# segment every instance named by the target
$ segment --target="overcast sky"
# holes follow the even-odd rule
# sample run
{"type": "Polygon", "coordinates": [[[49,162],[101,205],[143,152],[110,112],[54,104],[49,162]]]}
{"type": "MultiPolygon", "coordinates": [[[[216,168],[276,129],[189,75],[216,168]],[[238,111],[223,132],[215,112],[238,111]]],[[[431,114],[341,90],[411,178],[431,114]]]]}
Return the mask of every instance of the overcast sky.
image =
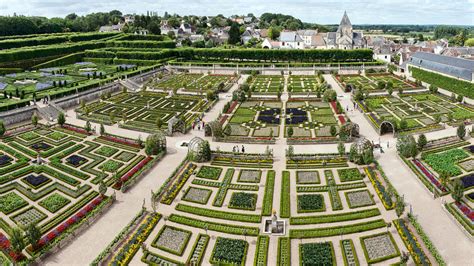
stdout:
{"type": "Polygon", "coordinates": [[[0,15],[11,15],[16,12],[17,14],[53,17],[58,16],[63,17],[70,13],[76,13],[81,15],[93,12],[106,11],[117,9],[125,13],[144,13],[148,10],[155,11],[162,15],[166,10],[170,13],[202,15],[212,15],[221,14],[225,15],[253,13],[257,16],[266,12],[290,14],[306,22],[329,24],[339,23],[343,13],[346,9],[353,24],[441,24],[474,25],[474,0],[374,0],[370,1],[366,0],[283,0],[277,1],[269,0],[126,0],[0,0],[0,15]]]}

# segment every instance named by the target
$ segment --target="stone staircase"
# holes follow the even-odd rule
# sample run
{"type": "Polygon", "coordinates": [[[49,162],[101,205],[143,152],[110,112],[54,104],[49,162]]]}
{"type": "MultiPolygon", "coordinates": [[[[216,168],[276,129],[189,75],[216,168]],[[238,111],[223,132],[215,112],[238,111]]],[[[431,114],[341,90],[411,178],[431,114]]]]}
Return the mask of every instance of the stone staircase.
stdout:
{"type": "Polygon", "coordinates": [[[52,103],[51,104],[42,106],[43,107],[38,106],[37,110],[39,115],[40,116],[47,121],[48,121],[52,122],[56,120],[60,112],[65,113],[63,109],[56,105],[52,103]]]}

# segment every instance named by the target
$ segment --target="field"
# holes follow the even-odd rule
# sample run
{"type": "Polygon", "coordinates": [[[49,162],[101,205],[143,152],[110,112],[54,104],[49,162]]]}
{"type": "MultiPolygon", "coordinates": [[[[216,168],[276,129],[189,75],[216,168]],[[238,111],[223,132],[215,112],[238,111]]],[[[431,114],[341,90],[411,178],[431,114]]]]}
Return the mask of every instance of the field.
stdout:
{"type": "Polygon", "coordinates": [[[1,224],[2,233],[10,234],[13,227],[17,227],[24,231],[30,223],[36,224],[41,232],[39,247],[33,250],[31,246],[27,248],[29,257],[43,254],[60,240],[66,237],[90,216],[95,215],[100,209],[110,205],[114,198],[105,195],[106,188],[125,190],[129,186],[134,183],[142,170],[151,167],[155,161],[153,157],[146,156],[142,148],[135,143],[125,144],[119,138],[109,135],[100,136],[88,135],[84,130],[69,126],[63,127],[38,127],[3,139],[0,145],[0,209],[2,213],[1,224]],[[41,164],[33,162],[38,156],[43,160],[41,164]]]}
{"type": "Polygon", "coordinates": [[[80,114],[80,118],[110,125],[119,122],[121,127],[148,132],[155,132],[160,129],[167,129],[169,120],[175,116],[182,118],[188,128],[200,114],[208,109],[213,104],[200,96],[185,95],[181,95],[170,97],[165,93],[146,92],[134,93],[135,94],[123,92],[102,101],[93,102],[77,110],[80,114]],[[158,128],[157,122],[160,117],[162,125],[158,128]]]}
{"type": "Polygon", "coordinates": [[[392,96],[378,96],[370,97],[359,103],[366,116],[379,132],[382,122],[389,121],[397,125],[397,130],[405,134],[416,132],[424,132],[442,129],[440,122],[456,125],[461,123],[465,120],[474,119],[474,109],[470,106],[451,102],[443,96],[424,93],[420,94],[402,94],[400,98],[392,96]],[[403,120],[407,122],[404,128],[401,122],[403,120]]]}
{"type": "Polygon", "coordinates": [[[302,137],[306,138],[331,137],[330,129],[332,125],[337,128],[346,121],[343,114],[336,114],[331,104],[320,101],[315,101],[293,100],[285,103],[273,100],[259,101],[247,101],[239,105],[231,115],[224,127],[230,127],[230,136],[241,137],[256,137],[260,138],[271,137],[278,137],[280,133],[280,125],[283,124],[285,131],[285,137],[302,137]],[[293,136],[288,136],[287,131],[290,126],[293,131],[293,136]]]}
{"type": "Polygon", "coordinates": [[[416,89],[416,86],[412,84],[402,80],[395,76],[390,74],[369,74],[365,75],[339,75],[335,77],[346,87],[350,84],[351,85],[358,89],[362,88],[363,90],[371,92],[381,91],[385,91],[385,84],[391,82],[393,86],[393,91],[398,91],[399,89],[408,90],[416,89]],[[384,85],[383,87],[379,87],[379,83],[384,85]]]}
{"type": "MultiPolygon", "coordinates": [[[[170,179],[156,199],[169,206],[157,215],[161,219],[149,226],[152,231],[142,241],[147,247],[144,253],[137,248],[117,243],[141,232],[131,225],[124,229],[125,234],[121,235],[101,253],[93,263],[120,263],[140,260],[146,263],[169,264],[173,265],[193,262],[197,264],[220,263],[225,261],[234,265],[248,265],[255,262],[259,265],[265,265],[278,260],[280,265],[288,265],[299,262],[305,264],[325,261],[330,265],[357,264],[364,265],[376,262],[387,264],[398,262],[405,235],[394,229],[386,230],[387,214],[393,213],[394,201],[388,201],[384,191],[392,185],[383,176],[381,169],[364,167],[359,169],[343,158],[337,157],[328,160],[338,160],[340,163],[320,168],[301,161],[297,164],[305,170],[294,169],[297,158],[287,159],[287,170],[278,173],[271,169],[273,162],[270,157],[256,154],[242,156],[224,153],[216,156],[209,164],[186,162],[170,179]],[[262,222],[272,216],[272,208],[279,219],[288,219],[285,233],[281,236],[269,235],[263,232],[262,222]],[[196,173],[202,170],[210,174],[210,168],[221,170],[212,172],[212,179],[196,173]],[[278,246],[278,253],[270,253],[269,248],[278,246]],[[360,177],[366,174],[371,182],[364,182],[360,177]]],[[[324,160],[322,155],[306,155],[304,161],[324,160]]],[[[413,227],[406,220],[393,220],[398,225],[413,227]]],[[[138,216],[151,215],[140,212],[138,216]]],[[[427,250],[420,250],[422,256],[427,250]]]]}
{"type": "Polygon", "coordinates": [[[159,80],[152,80],[147,86],[151,87],[165,90],[182,89],[185,91],[196,92],[202,92],[204,93],[208,90],[212,90],[216,91],[223,88],[231,82],[234,77],[229,75],[215,75],[211,74],[207,75],[197,74],[176,74],[174,75],[166,76],[159,80]]]}

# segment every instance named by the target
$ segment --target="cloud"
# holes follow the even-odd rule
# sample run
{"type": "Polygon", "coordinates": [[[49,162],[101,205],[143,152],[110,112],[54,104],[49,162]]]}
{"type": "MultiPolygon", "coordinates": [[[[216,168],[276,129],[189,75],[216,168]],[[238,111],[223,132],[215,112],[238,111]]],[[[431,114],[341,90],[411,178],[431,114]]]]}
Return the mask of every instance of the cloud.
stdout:
{"type": "Polygon", "coordinates": [[[259,15],[266,12],[281,13],[292,15],[304,21],[325,24],[338,24],[344,10],[348,12],[353,24],[451,24],[474,25],[474,0],[452,0],[447,3],[443,0],[407,0],[403,1],[387,0],[370,1],[366,0],[282,0],[278,1],[274,0],[261,1],[257,0],[183,0],[179,1],[173,0],[111,0],[107,1],[87,0],[78,1],[76,0],[0,0],[0,10],[0,15],[11,15],[15,13],[25,15],[45,16],[49,17],[58,16],[62,17],[70,13],[85,14],[93,12],[106,12],[114,9],[118,9],[125,13],[133,13],[142,14],[149,10],[162,14],[166,11],[183,15],[189,14],[200,15],[211,15],[222,14],[227,15],[252,13],[259,15]],[[10,3],[1,3],[7,1],[10,3]]]}

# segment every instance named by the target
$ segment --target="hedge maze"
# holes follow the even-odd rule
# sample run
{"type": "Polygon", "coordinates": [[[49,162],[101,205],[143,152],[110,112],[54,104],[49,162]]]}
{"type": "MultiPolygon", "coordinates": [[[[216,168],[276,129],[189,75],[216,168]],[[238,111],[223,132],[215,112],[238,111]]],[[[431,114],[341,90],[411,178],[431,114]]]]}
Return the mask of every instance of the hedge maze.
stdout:
{"type": "Polygon", "coordinates": [[[228,75],[206,74],[208,75],[198,74],[172,74],[172,75],[161,78],[163,79],[153,80],[147,85],[151,87],[164,90],[172,90],[183,89],[183,91],[204,93],[208,90],[216,91],[220,89],[221,90],[232,81],[235,77],[228,75]]]}
{"type": "Polygon", "coordinates": [[[118,123],[120,127],[141,131],[150,132],[167,129],[169,120],[175,116],[181,118],[185,123],[188,128],[200,114],[211,107],[212,103],[200,96],[186,95],[181,95],[170,97],[165,93],[148,92],[132,93],[123,92],[107,99],[91,103],[81,108],[76,109],[82,119],[110,125],[118,123]],[[158,117],[162,123],[159,128],[157,123],[158,117]]]}
{"type": "Polygon", "coordinates": [[[32,257],[42,254],[58,241],[74,230],[74,226],[87,217],[97,212],[106,205],[110,205],[112,198],[103,195],[107,188],[124,190],[133,183],[138,176],[140,171],[153,164],[154,158],[146,156],[142,148],[137,145],[127,145],[112,136],[96,136],[84,134],[66,128],[56,127],[37,127],[3,139],[0,145],[0,209],[2,216],[0,224],[2,231],[10,234],[11,228],[17,227],[24,231],[31,223],[37,224],[42,236],[37,249],[27,248],[28,253],[22,256],[32,257]]]}

